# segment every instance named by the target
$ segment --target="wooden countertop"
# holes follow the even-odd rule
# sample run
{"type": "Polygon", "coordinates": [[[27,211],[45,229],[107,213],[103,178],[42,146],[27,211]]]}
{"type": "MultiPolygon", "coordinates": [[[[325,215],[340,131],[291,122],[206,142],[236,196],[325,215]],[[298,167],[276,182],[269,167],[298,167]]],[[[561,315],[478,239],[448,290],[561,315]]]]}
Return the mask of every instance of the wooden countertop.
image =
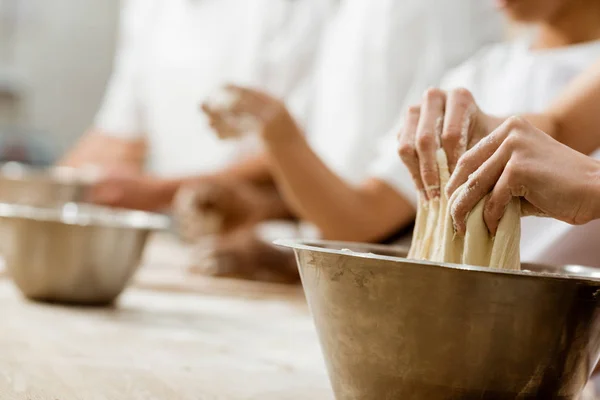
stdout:
{"type": "Polygon", "coordinates": [[[200,279],[200,285],[187,284],[181,291],[176,284],[182,276],[170,274],[157,264],[143,267],[133,287],[126,291],[114,309],[74,308],[35,303],[24,300],[7,278],[0,281],[0,400],[164,400],[245,399],[276,400],[333,399],[312,321],[298,288],[258,285],[252,283],[219,281],[211,285],[209,278],[200,279]],[[228,292],[227,286],[237,295],[228,292]]]}

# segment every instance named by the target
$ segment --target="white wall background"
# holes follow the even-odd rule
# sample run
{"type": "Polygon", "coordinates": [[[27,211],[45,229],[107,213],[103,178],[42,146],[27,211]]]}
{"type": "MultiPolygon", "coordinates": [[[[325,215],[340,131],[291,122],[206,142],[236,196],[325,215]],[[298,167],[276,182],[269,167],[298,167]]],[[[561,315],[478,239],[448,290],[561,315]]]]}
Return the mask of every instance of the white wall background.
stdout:
{"type": "Polygon", "coordinates": [[[14,34],[11,39],[6,10],[0,25],[0,46],[4,51],[0,63],[0,72],[5,71],[5,75],[23,85],[20,120],[27,127],[47,132],[49,139],[57,144],[59,148],[65,149],[85,131],[90,124],[101,100],[111,69],[118,23],[119,0],[0,0],[0,4],[14,3],[18,5],[14,34]]]}

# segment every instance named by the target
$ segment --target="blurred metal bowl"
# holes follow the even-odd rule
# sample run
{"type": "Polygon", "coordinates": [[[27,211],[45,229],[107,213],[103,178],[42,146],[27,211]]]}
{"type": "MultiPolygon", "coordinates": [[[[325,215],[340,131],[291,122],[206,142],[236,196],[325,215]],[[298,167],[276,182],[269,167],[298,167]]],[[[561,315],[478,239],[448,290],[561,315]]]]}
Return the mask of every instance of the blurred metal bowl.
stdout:
{"type": "Polygon", "coordinates": [[[168,220],[165,216],[136,211],[117,210],[82,204],[69,203],[58,207],[40,208],[24,205],[0,204],[0,238],[5,244],[5,261],[8,272],[18,287],[26,297],[37,300],[54,302],[99,305],[113,302],[126,286],[138,266],[149,233],[153,230],[168,228],[168,220]]]}
{"type": "Polygon", "coordinates": [[[56,167],[45,169],[38,169],[15,163],[5,163],[0,166],[0,202],[7,203],[23,204],[43,207],[60,205],[69,202],[84,202],[86,191],[97,178],[99,173],[90,169],[77,169],[65,167],[56,167]]]}
{"type": "Polygon", "coordinates": [[[577,399],[598,360],[600,344],[600,280],[593,277],[597,270],[568,267],[558,268],[524,265],[526,271],[510,272],[486,268],[421,262],[405,259],[406,249],[344,243],[289,241],[276,243],[295,250],[305,291],[317,328],[332,384],[338,400],[359,399],[363,400],[402,399],[420,400],[457,399],[577,399]]]}

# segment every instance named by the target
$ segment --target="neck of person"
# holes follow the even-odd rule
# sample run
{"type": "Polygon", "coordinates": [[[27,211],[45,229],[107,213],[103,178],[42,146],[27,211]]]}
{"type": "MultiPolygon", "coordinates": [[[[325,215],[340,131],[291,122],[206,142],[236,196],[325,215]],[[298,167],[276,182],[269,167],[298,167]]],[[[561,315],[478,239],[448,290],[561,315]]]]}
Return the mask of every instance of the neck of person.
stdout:
{"type": "Polygon", "coordinates": [[[539,24],[539,28],[537,36],[532,46],[532,50],[539,50],[557,48],[584,43],[600,39],[600,2],[596,0],[586,1],[581,0],[571,2],[569,7],[564,7],[551,18],[539,24]]]}

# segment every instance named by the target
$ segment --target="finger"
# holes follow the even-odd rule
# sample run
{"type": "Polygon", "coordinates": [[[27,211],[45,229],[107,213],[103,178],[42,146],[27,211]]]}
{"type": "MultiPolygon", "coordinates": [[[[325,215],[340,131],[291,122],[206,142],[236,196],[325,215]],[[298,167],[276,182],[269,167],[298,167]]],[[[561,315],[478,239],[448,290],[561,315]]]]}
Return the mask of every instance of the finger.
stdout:
{"type": "Polygon", "coordinates": [[[444,118],[443,129],[441,137],[441,144],[446,154],[450,173],[453,172],[460,156],[466,152],[470,127],[474,116],[477,109],[472,95],[467,89],[457,89],[448,93],[444,118]]]}
{"type": "Polygon", "coordinates": [[[416,135],[416,148],[419,161],[421,178],[426,192],[429,199],[439,197],[440,189],[439,174],[436,157],[436,152],[440,145],[440,137],[443,124],[443,120],[445,100],[445,93],[438,89],[429,89],[425,94],[422,108],[416,135]]]}
{"type": "Polygon", "coordinates": [[[234,92],[235,92],[239,100],[231,109],[232,113],[239,115],[249,114],[265,122],[270,120],[273,116],[278,114],[282,104],[278,99],[274,98],[267,94],[253,89],[231,85],[226,87],[234,92]]]}
{"type": "Polygon", "coordinates": [[[207,102],[204,102],[200,104],[200,107],[201,111],[210,116],[215,113],[207,102]]]}
{"type": "Polygon", "coordinates": [[[483,163],[493,155],[508,137],[515,127],[515,121],[510,118],[501,125],[489,135],[468,151],[459,159],[455,170],[451,176],[446,187],[446,193],[448,197],[451,197],[455,190],[466,182],[471,174],[475,172],[483,163]]]}
{"type": "Polygon", "coordinates": [[[495,153],[476,170],[469,178],[467,182],[453,204],[451,211],[456,231],[459,235],[464,235],[466,231],[466,219],[471,211],[492,189],[501,176],[504,169],[510,158],[511,154],[509,151],[503,151],[501,149],[495,153]]]}
{"type": "Polygon", "coordinates": [[[548,217],[548,214],[542,210],[532,204],[524,198],[521,198],[520,204],[521,206],[521,215],[524,216],[548,217]]]}
{"type": "Polygon", "coordinates": [[[220,120],[215,120],[209,121],[209,124],[213,130],[217,132],[217,135],[221,138],[225,138],[236,137],[238,132],[236,128],[230,123],[228,121],[219,119],[220,120]]]}
{"type": "Polygon", "coordinates": [[[421,110],[419,106],[411,106],[407,111],[403,127],[401,128],[398,139],[399,144],[398,153],[403,162],[407,167],[417,188],[418,191],[424,194],[426,199],[426,195],[421,177],[419,161],[416,149],[415,142],[416,132],[419,120],[421,110]]]}
{"type": "Polygon", "coordinates": [[[495,237],[500,220],[513,196],[512,195],[509,183],[509,174],[503,173],[498,180],[485,204],[483,216],[485,224],[486,224],[491,235],[495,237]]]}
{"type": "Polygon", "coordinates": [[[208,119],[209,124],[214,127],[220,123],[222,123],[226,120],[225,113],[221,110],[214,109],[209,105],[205,103],[200,106],[202,110],[208,119]]]}

